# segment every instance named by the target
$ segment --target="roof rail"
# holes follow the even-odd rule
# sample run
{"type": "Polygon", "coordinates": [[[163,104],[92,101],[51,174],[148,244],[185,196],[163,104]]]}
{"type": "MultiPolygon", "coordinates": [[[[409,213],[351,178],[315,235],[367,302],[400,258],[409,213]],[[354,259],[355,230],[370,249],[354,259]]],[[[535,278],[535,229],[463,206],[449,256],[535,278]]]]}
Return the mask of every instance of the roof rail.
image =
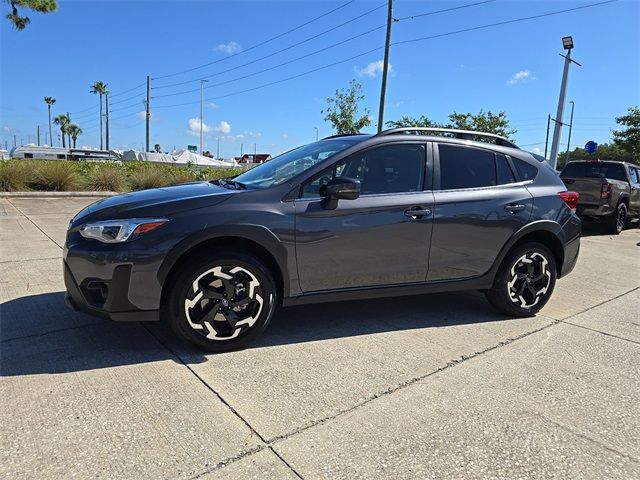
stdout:
{"type": "Polygon", "coordinates": [[[394,128],[382,131],[376,134],[375,136],[383,136],[404,133],[409,133],[430,132],[451,134],[455,138],[470,140],[473,140],[478,137],[484,137],[493,139],[497,145],[514,148],[519,148],[512,142],[506,138],[498,135],[476,131],[442,128],[420,127],[401,127],[399,128],[394,128]]]}
{"type": "Polygon", "coordinates": [[[337,134],[329,136],[322,138],[322,140],[341,137],[350,136],[367,135],[363,133],[349,133],[347,134],[337,134]]]}

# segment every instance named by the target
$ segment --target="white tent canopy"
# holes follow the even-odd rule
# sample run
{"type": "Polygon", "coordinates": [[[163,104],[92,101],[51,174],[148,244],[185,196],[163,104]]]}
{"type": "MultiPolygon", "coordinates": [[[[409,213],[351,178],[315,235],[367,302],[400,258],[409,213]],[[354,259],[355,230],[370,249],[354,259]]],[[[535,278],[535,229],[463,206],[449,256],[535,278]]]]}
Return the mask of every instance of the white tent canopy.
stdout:
{"type": "Polygon", "coordinates": [[[145,161],[154,163],[176,165],[185,165],[189,164],[202,167],[233,167],[238,165],[236,161],[230,160],[231,161],[218,160],[191,152],[187,150],[178,150],[169,154],[153,152],[143,152],[132,150],[122,152],[121,157],[121,161],[145,161]]]}

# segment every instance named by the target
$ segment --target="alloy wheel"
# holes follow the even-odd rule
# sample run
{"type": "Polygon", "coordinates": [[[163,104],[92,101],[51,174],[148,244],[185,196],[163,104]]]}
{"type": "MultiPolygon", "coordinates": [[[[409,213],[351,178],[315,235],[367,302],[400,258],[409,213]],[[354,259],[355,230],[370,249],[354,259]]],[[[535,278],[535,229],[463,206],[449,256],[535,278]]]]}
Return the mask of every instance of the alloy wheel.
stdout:
{"type": "Polygon", "coordinates": [[[549,263],[545,256],[538,252],[533,252],[524,254],[515,262],[510,271],[510,280],[507,284],[508,293],[510,300],[521,308],[528,309],[536,305],[548,290],[551,280],[551,273],[549,269],[549,263]]]}
{"type": "Polygon", "coordinates": [[[225,265],[211,268],[198,276],[193,282],[184,302],[184,309],[186,318],[191,328],[206,338],[213,340],[232,340],[252,327],[261,314],[264,302],[260,283],[254,274],[242,267],[225,265]]]}

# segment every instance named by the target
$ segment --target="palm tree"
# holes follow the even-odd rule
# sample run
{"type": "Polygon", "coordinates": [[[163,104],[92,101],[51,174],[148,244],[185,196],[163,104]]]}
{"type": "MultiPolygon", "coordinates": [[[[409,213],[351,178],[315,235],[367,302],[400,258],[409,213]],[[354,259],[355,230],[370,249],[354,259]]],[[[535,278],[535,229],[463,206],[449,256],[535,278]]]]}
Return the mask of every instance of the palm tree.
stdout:
{"type": "Polygon", "coordinates": [[[62,148],[66,148],[65,136],[70,123],[70,119],[69,115],[64,114],[60,114],[54,118],[53,123],[60,126],[60,129],[62,137],[62,148]]]}
{"type": "Polygon", "coordinates": [[[91,87],[90,93],[97,94],[99,95],[99,100],[100,106],[99,104],[100,136],[100,149],[103,150],[103,130],[102,107],[102,96],[108,93],[107,88],[107,84],[101,81],[96,81],[91,87]]]}
{"type": "Polygon", "coordinates": [[[75,124],[70,124],[67,128],[67,132],[71,137],[73,141],[73,147],[75,150],[76,146],[77,137],[83,133],[82,129],[77,125],[75,124]]]}
{"type": "Polygon", "coordinates": [[[44,102],[47,104],[48,108],[49,133],[49,138],[50,138],[49,142],[52,146],[53,145],[53,141],[51,125],[51,106],[56,103],[56,99],[52,97],[48,96],[44,96],[44,102]]]}

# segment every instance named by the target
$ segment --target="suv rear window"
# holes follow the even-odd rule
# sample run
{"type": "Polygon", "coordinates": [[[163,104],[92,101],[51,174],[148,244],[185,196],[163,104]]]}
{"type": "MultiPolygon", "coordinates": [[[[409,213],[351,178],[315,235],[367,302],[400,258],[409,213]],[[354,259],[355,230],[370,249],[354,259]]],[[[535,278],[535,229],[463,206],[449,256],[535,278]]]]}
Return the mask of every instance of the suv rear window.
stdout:
{"type": "Polygon", "coordinates": [[[491,152],[474,148],[456,146],[440,144],[438,148],[439,152],[440,170],[440,188],[444,190],[461,189],[496,186],[496,171],[494,154],[491,152]]]}
{"type": "Polygon", "coordinates": [[[605,178],[627,181],[623,165],[621,164],[608,162],[569,162],[565,167],[561,173],[561,178],[570,177],[605,178]]]}

